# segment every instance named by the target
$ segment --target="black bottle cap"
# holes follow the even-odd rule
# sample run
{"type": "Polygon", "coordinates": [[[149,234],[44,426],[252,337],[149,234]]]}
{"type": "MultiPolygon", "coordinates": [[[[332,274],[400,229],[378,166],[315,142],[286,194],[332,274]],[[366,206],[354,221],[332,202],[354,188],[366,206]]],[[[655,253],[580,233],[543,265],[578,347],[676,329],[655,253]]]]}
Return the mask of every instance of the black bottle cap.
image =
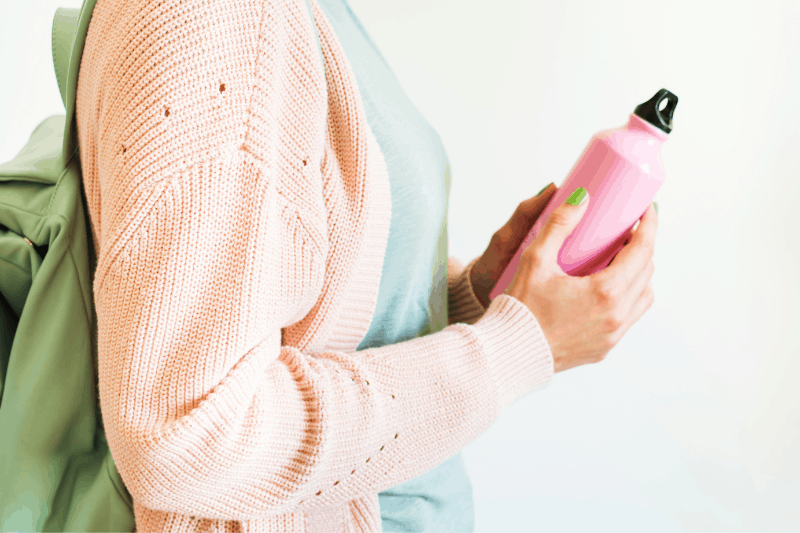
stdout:
{"type": "Polygon", "coordinates": [[[634,114],[669,134],[673,128],[672,119],[674,112],[678,102],[678,97],[666,89],[661,88],[650,100],[637,106],[634,111],[634,114]],[[663,99],[667,99],[667,104],[663,110],[658,109],[663,99]]]}

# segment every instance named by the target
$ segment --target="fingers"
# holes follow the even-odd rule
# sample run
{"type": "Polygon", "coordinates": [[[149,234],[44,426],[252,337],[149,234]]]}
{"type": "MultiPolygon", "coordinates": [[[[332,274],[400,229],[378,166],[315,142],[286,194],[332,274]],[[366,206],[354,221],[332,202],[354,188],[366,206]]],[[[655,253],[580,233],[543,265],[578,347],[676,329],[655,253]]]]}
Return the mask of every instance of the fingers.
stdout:
{"type": "Polygon", "coordinates": [[[503,227],[495,233],[494,237],[497,242],[494,245],[502,247],[503,250],[516,250],[525,238],[538,217],[545,209],[550,199],[558,188],[551,182],[548,186],[535,196],[525,200],[519,204],[513,215],[503,227]]]}
{"type": "Polygon", "coordinates": [[[534,221],[546,207],[551,197],[556,192],[557,188],[552,182],[548,186],[536,195],[520,203],[511,220],[510,223],[515,221],[519,224],[528,226],[528,230],[532,226],[534,221]]]}
{"type": "Polygon", "coordinates": [[[565,201],[551,212],[533,243],[523,253],[530,260],[542,265],[559,270],[563,273],[557,262],[558,255],[567,237],[573,232],[585,213],[591,200],[587,192],[583,191],[585,195],[580,205],[573,205],[565,201]]]}
{"type": "Polygon", "coordinates": [[[611,264],[605,269],[593,274],[600,283],[623,280],[624,288],[630,287],[651,260],[653,256],[655,238],[657,227],[657,216],[651,203],[645,212],[637,228],[633,233],[629,243],[620,250],[611,264]]]}
{"type": "Polygon", "coordinates": [[[651,283],[648,281],[634,303],[628,316],[624,329],[626,331],[645,314],[645,313],[652,305],[654,301],[654,295],[651,283]]]}
{"type": "Polygon", "coordinates": [[[651,283],[652,276],[654,272],[654,261],[651,259],[644,269],[639,272],[632,281],[624,295],[625,294],[628,300],[625,304],[628,308],[632,308],[645,290],[651,283]]]}

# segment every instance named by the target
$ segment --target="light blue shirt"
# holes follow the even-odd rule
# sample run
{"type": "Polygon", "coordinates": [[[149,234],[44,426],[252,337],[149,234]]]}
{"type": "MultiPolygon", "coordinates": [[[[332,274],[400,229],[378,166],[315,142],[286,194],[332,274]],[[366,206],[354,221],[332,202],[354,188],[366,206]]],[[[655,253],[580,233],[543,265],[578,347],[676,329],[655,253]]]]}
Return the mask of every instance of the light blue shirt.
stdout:
{"type": "MultiPolygon", "coordinates": [[[[447,209],[450,185],[450,171],[448,158],[440,138],[408,98],[386,62],[345,0],[317,0],[343,48],[355,75],[368,122],[382,150],[389,175],[392,200],[392,216],[376,309],[369,329],[358,350],[398,343],[443,329],[447,324],[447,209]]],[[[388,532],[474,532],[474,511],[471,486],[461,454],[459,453],[432,470],[379,494],[383,531],[388,532]]]]}

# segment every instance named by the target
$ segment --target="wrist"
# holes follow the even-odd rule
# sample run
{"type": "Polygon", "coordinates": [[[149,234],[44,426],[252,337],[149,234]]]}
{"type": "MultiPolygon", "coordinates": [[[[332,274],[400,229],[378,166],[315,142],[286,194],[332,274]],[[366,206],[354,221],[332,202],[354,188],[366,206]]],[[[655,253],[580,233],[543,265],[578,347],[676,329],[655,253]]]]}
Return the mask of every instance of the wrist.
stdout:
{"type": "Polygon", "coordinates": [[[480,274],[479,267],[481,261],[477,261],[471,266],[469,274],[470,282],[475,297],[484,308],[488,308],[488,295],[491,288],[489,286],[488,291],[480,274]]]}

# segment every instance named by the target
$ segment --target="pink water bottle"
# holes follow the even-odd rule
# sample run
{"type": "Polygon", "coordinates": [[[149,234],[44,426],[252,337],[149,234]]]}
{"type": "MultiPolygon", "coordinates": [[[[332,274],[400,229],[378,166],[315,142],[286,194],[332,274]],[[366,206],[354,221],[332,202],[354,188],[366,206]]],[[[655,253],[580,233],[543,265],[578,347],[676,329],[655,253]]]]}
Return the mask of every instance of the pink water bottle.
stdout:
{"type": "Polygon", "coordinates": [[[590,198],[590,203],[581,220],[559,250],[558,265],[570,276],[586,276],[605,268],[622,247],[636,221],[643,215],[663,182],[665,173],[662,165],[660,150],[672,129],[672,117],[679,99],[676,95],[662,88],[648,101],[637,106],[625,125],[595,134],[568,176],[553,196],[500,278],[490,295],[491,300],[504,292],[513,279],[523,250],[533,242],[552,211],[566,200],[577,188],[584,187],[590,198]],[[665,99],[667,104],[661,110],[661,104],[665,99]]]}

